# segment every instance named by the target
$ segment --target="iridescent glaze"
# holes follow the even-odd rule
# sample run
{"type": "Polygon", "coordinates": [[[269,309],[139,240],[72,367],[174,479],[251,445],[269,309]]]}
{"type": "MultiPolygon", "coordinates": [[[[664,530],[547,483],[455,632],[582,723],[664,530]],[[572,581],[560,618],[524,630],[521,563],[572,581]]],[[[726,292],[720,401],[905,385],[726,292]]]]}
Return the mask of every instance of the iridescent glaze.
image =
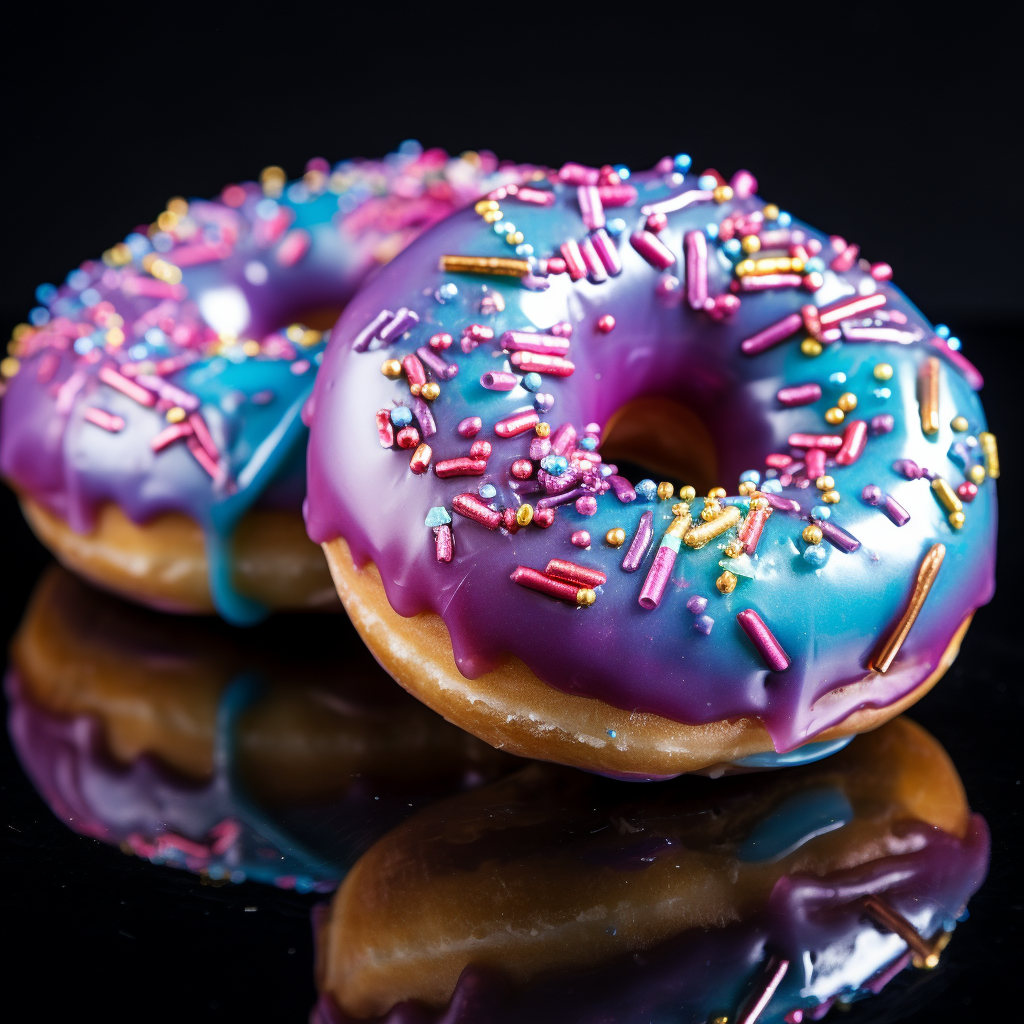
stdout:
{"type": "MultiPolygon", "coordinates": [[[[461,673],[476,677],[512,653],[552,687],[693,725],[747,715],[763,721],[778,752],[796,748],[861,708],[890,706],[931,676],[964,619],[991,598],[994,589],[995,485],[985,480],[958,525],[928,479],[938,475],[955,487],[970,474],[983,478],[984,421],[977,372],[889,280],[889,268],[857,261],[857,249],[764,206],[750,174],[703,180],[664,161],[652,172],[635,174],[596,220],[589,187],[612,176],[571,167],[534,188],[528,202],[506,188],[491,194],[503,220],[488,224],[496,209],[465,210],[419,239],[355,298],[336,327],[316,385],[308,471],[307,527],[314,541],[346,540],[358,565],[377,564],[391,606],[405,617],[427,610],[444,618],[461,673]],[[661,603],[648,610],[637,600],[673,515],[674,500],[610,481],[598,460],[583,468],[587,443],[627,402],[652,396],[667,396],[694,411],[714,440],[725,502],[746,511],[756,482],[774,506],[752,555],[727,556],[736,526],[696,550],[682,543],[661,603]],[[429,406],[433,463],[471,455],[460,423],[475,415],[494,451],[480,476],[442,477],[377,439],[376,416],[402,404],[420,417],[427,409],[404,382],[380,374],[382,358],[403,359],[437,333],[456,338],[457,377],[437,380],[441,393],[429,406]],[[551,558],[564,558],[607,574],[591,607],[577,607],[509,581],[519,565],[543,571],[551,558]],[[887,672],[868,665],[907,607],[922,559],[939,542],[946,557],[919,616],[887,672]],[[553,439],[563,423],[575,427],[568,474],[540,469],[545,439],[501,425],[520,410],[549,424],[553,439]],[[567,366],[533,380],[507,332],[524,332],[556,352],[570,333],[567,366]],[[366,328],[383,312],[404,308],[420,318],[400,339],[366,345],[366,328]],[[488,517],[570,491],[573,498],[522,529],[508,517],[497,530],[483,525],[488,517]],[[866,431],[866,448],[849,435],[854,455],[789,447],[793,434],[832,435],[836,447],[847,428],[866,431]],[[438,263],[446,255],[504,259],[505,276],[452,273],[438,263]],[[623,557],[645,513],[652,513],[653,539],[635,572],[623,571],[623,557]],[[813,324],[817,311],[860,298],[868,308],[825,325],[813,324]],[[777,257],[801,273],[760,274],[740,261],[777,257]],[[481,382],[487,372],[516,372],[518,385],[493,391],[481,382]],[[920,377],[938,402],[937,418],[918,398],[920,377]],[[479,498],[472,519],[458,513],[460,492],[479,498]],[[773,344],[742,344],[780,323],[773,344]],[[602,539],[619,527],[628,540],[621,550],[602,539]],[[807,476],[809,467],[834,479],[829,491],[807,476]],[[695,595],[708,600],[700,616],[686,610],[695,595]],[[588,550],[573,545],[583,527],[593,539],[588,550]],[[817,545],[804,539],[809,524],[821,530],[817,545]],[[509,472],[530,459],[529,480],[509,472]],[[966,417],[967,432],[952,429],[955,416],[966,417]],[[593,226],[603,217],[616,238],[593,226]],[[451,561],[438,559],[454,537],[451,561]]],[[[704,499],[689,503],[694,525],[701,524],[704,499]]]]}
{"type": "Polygon", "coordinates": [[[518,178],[520,171],[485,154],[449,159],[445,152],[408,143],[382,161],[310,162],[304,177],[289,184],[278,167],[265,170],[261,182],[227,186],[215,201],[173,199],[154,224],[140,228],[102,255],[71,272],[62,286],[41,285],[28,323],[17,330],[11,357],[1,367],[8,380],[0,438],[0,470],[13,485],[84,534],[90,531],[99,506],[111,501],[138,524],[167,511],[184,513],[200,524],[206,534],[210,590],[219,613],[238,624],[257,620],[265,610],[232,589],[231,534],[241,519],[256,504],[299,511],[304,493],[305,426],[300,418],[323,352],[323,334],[301,324],[333,319],[363,281],[425,228],[497,183],[518,178]],[[183,436],[164,433],[177,425],[183,436]]]}

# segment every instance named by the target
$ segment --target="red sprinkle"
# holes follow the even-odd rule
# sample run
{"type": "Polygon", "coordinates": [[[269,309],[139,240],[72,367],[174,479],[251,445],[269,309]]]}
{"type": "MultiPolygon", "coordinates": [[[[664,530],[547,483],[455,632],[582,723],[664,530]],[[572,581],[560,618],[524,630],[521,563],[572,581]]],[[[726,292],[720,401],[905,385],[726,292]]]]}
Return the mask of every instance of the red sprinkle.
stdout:
{"type": "Polygon", "coordinates": [[[822,394],[821,387],[816,382],[781,388],[777,393],[777,399],[783,406],[792,407],[807,405],[819,400],[822,394]]]}
{"type": "Polygon", "coordinates": [[[573,584],[553,579],[538,571],[528,567],[518,566],[512,573],[510,577],[512,581],[522,586],[576,605],[578,592],[581,588],[573,584]]]}
{"type": "Polygon", "coordinates": [[[835,456],[837,464],[847,466],[857,461],[865,449],[868,433],[867,423],[862,420],[853,420],[848,423],[842,436],[842,444],[835,456]]]}
{"type": "Polygon", "coordinates": [[[462,457],[438,461],[434,466],[436,475],[441,478],[465,476],[480,476],[486,471],[487,463],[485,459],[474,459],[462,457]]]}
{"type": "Polygon", "coordinates": [[[451,346],[453,341],[452,335],[445,333],[436,333],[430,337],[429,342],[430,347],[437,351],[441,351],[445,350],[451,346]]]}
{"type": "Polygon", "coordinates": [[[403,358],[402,365],[410,385],[426,383],[426,374],[422,363],[417,355],[410,353],[403,358]]]}
{"type": "Polygon", "coordinates": [[[789,455],[781,453],[770,453],[765,459],[766,466],[777,469],[781,469],[791,464],[794,460],[789,455]]]}
{"type": "Polygon", "coordinates": [[[540,528],[546,529],[552,525],[555,519],[555,508],[535,509],[532,524],[540,528]]]}
{"type": "Polygon", "coordinates": [[[557,356],[551,356],[521,351],[511,353],[510,360],[511,364],[524,372],[537,372],[562,377],[571,376],[575,370],[575,366],[570,360],[557,356]]]}
{"type": "Polygon", "coordinates": [[[510,472],[513,477],[520,480],[528,480],[533,474],[533,463],[528,459],[517,459],[512,464],[510,472]]]}
{"type": "Polygon", "coordinates": [[[454,512],[481,524],[490,529],[496,529],[501,525],[502,519],[500,513],[490,507],[476,495],[471,493],[462,493],[452,498],[452,507],[454,512]]]}
{"type": "Polygon", "coordinates": [[[427,443],[421,443],[415,450],[410,459],[410,470],[417,475],[426,471],[429,466],[432,456],[432,449],[427,443]]]}
{"type": "Polygon", "coordinates": [[[532,429],[540,421],[538,413],[531,409],[519,412],[496,423],[494,429],[497,435],[504,438],[511,438],[532,429]]]}
{"type": "Polygon", "coordinates": [[[415,427],[407,426],[398,431],[396,440],[400,449],[411,449],[417,447],[420,442],[420,436],[419,432],[415,427]]]}
{"type": "Polygon", "coordinates": [[[482,429],[482,419],[478,416],[472,416],[464,419],[458,424],[457,429],[458,434],[465,438],[472,438],[482,429]]]}
{"type": "Polygon", "coordinates": [[[385,448],[390,448],[394,443],[395,439],[393,426],[390,417],[390,411],[386,409],[377,410],[376,417],[376,423],[381,446],[385,448]]]}
{"type": "Polygon", "coordinates": [[[471,445],[470,452],[470,457],[474,459],[488,459],[492,452],[492,447],[489,441],[483,440],[478,440],[471,445]]]}
{"type": "Polygon", "coordinates": [[[576,281],[584,277],[586,272],[582,254],[576,241],[570,239],[561,245],[560,250],[571,280],[576,281]]]}
{"type": "Polygon", "coordinates": [[[957,488],[957,494],[963,501],[969,503],[973,501],[978,492],[977,486],[972,481],[963,481],[957,488]]]}
{"type": "Polygon", "coordinates": [[[582,587],[592,588],[603,585],[608,581],[605,573],[599,570],[589,568],[561,559],[551,559],[548,563],[545,570],[546,574],[578,585],[582,587]]]}
{"type": "Polygon", "coordinates": [[[610,333],[616,325],[615,317],[610,314],[605,314],[597,321],[597,329],[603,333],[610,333]]]}

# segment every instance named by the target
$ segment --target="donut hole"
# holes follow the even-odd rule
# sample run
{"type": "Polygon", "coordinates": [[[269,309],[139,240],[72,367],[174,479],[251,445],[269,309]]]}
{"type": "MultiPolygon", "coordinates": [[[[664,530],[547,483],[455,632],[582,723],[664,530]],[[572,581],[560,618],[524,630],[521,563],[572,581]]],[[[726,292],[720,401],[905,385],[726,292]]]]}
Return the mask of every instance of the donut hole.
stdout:
{"type": "Polygon", "coordinates": [[[299,323],[311,330],[328,331],[335,325],[343,310],[343,306],[327,306],[303,310],[296,316],[289,318],[292,322],[299,323]]]}
{"type": "Polygon", "coordinates": [[[658,396],[635,399],[621,407],[609,417],[603,433],[600,450],[604,462],[616,464],[620,474],[635,484],[646,476],[658,481],[668,480],[678,487],[685,484],[693,486],[701,495],[717,485],[717,455],[713,439],[700,417],[690,408],[674,400],[658,396]]]}

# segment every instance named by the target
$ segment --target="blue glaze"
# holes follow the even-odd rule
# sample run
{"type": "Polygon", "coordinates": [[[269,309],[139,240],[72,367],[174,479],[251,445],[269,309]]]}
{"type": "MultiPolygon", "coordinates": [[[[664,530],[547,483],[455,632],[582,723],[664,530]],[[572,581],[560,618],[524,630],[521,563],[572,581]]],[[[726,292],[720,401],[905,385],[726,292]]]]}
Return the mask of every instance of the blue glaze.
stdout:
{"type": "Polygon", "coordinates": [[[733,762],[737,767],[754,768],[767,768],[790,767],[813,762],[829,756],[841,750],[851,742],[852,735],[832,740],[807,743],[787,752],[767,752],[744,757],[733,762]]]}
{"type": "Polygon", "coordinates": [[[842,788],[828,787],[801,792],[789,798],[756,826],[739,847],[736,857],[745,862],[767,862],[779,860],[817,836],[839,829],[854,819],[854,810],[842,788]]]}

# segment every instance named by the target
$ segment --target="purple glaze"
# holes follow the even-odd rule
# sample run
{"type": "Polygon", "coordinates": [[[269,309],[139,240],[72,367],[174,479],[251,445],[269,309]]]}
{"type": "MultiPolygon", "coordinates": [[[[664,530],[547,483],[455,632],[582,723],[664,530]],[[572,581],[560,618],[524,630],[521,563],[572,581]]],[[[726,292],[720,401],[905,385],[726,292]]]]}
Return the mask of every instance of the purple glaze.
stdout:
{"type": "MultiPolygon", "coordinates": [[[[377,564],[391,605],[403,616],[431,610],[445,618],[460,671],[475,678],[512,653],[552,687],[693,724],[746,715],[761,718],[779,751],[792,750],[860,708],[890,706],[932,674],[962,620],[992,597],[996,513],[994,484],[986,483],[970,507],[964,528],[954,532],[924,482],[902,480],[890,467],[899,457],[927,463],[955,484],[960,470],[946,458],[954,410],[984,430],[981,404],[956,362],[940,356],[942,427],[930,438],[921,433],[915,385],[918,364],[938,350],[925,342],[871,341],[846,344],[837,325],[829,324],[831,343],[813,360],[800,352],[805,306],[834,307],[859,296],[883,295],[885,304],[859,320],[881,328],[892,320],[925,339],[935,334],[925,319],[892,283],[875,281],[858,263],[841,275],[825,269],[818,291],[784,288],[743,295],[736,313],[720,318],[658,300],[659,272],[651,264],[642,218],[661,204],[670,212],[656,246],[678,264],[686,232],[764,209],[758,197],[714,203],[689,174],[682,183],[649,171],[630,178],[644,204],[621,208],[628,227],[617,242],[623,273],[601,284],[554,273],[544,294],[524,290],[516,280],[444,274],[437,266],[441,253],[507,257],[513,250],[470,210],[436,226],[391,264],[351,303],[334,332],[316,385],[318,398],[308,457],[307,530],[319,542],[344,537],[358,565],[377,564]],[[377,355],[356,355],[351,341],[383,308],[414,307],[423,321],[407,341],[414,347],[439,329],[456,336],[477,318],[481,296],[499,291],[506,309],[486,319],[498,340],[505,331],[552,333],[558,323],[571,323],[573,376],[548,379],[555,403],[549,419],[554,439],[561,424],[603,423],[630,400],[663,394],[689,405],[714,435],[722,482],[729,492],[743,471],[764,468],[766,455],[786,452],[791,434],[830,434],[823,416],[829,397],[807,406],[780,408],[774,397],[785,387],[817,382],[828,396],[830,374],[842,371],[865,419],[892,416],[892,431],[871,437],[854,465],[829,467],[843,500],[832,512],[836,525],[860,542],[860,548],[810,573],[801,557],[796,513],[813,502],[805,479],[782,476],[783,493],[766,495],[773,508],[750,568],[732,595],[714,596],[710,613],[723,624],[710,639],[678,626],[684,591],[669,585],[659,608],[646,611],[636,601],[653,553],[646,553],[639,577],[622,572],[614,550],[598,545],[587,555],[609,578],[594,606],[579,611],[507,583],[515,565],[541,566],[570,548],[570,534],[584,524],[595,537],[616,526],[633,535],[646,508],[654,512],[653,535],[662,536],[671,519],[671,501],[621,503],[597,490],[598,512],[587,521],[569,506],[556,510],[556,529],[493,533],[461,520],[455,524],[457,556],[441,567],[421,524],[426,508],[450,505],[455,490],[428,476],[412,478],[405,460],[379,448],[372,430],[375,410],[403,398],[403,382],[383,379],[377,355]],[[904,609],[921,557],[939,539],[947,546],[947,560],[894,665],[882,676],[865,668],[871,651],[904,609]],[[771,673],[740,630],[735,613],[756,609],[793,662],[784,673],[771,673]],[[901,531],[856,498],[869,481],[891,493],[913,518],[901,531]],[[884,360],[896,367],[888,397],[877,397],[873,367],[884,360]],[[459,300],[440,304],[432,296],[446,282],[458,284],[459,300]],[[616,330],[603,335],[596,325],[605,314],[615,317],[616,330]]],[[[476,384],[484,368],[505,368],[498,341],[480,345],[462,374],[434,401],[436,459],[458,454],[457,422],[470,413],[481,416],[489,436],[522,399],[485,392],[476,384]]],[[[574,189],[555,183],[549,207],[503,199],[502,208],[543,260],[585,234],[574,189]]],[[[497,488],[496,506],[520,502],[501,468],[528,454],[533,434],[496,440],[487,481],[497,488]]],[[[728,533],[696,552],[683,545],[673,573],[711,589],[728,533]]],[[[726,295],[734,277],[717,242],[708,259],[708,294],[726,295]]],[[[828,236],[796,223],[808,246],[828,247],[828,236]]]]}

